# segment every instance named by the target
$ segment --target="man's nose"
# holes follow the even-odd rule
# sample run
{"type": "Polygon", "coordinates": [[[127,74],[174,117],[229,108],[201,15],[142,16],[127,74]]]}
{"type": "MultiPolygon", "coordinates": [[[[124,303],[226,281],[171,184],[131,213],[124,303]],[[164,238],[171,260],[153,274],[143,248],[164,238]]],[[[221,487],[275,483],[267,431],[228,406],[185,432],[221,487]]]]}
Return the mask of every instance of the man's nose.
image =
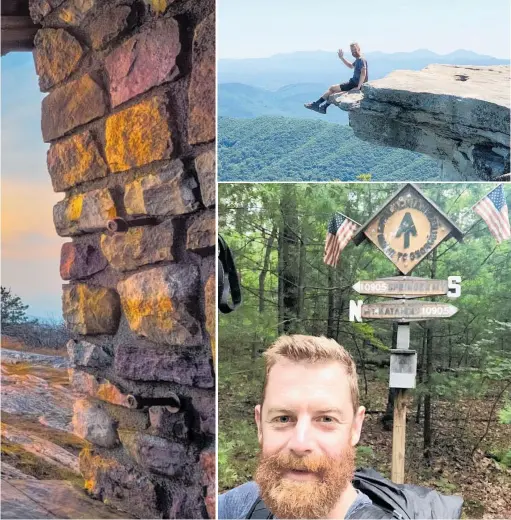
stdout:
{"type": "Polygon", "coordinates": [[[298,419],[291,438],[288,445],[289,450],[293,452],[297,455],[305,455],[313,451],[314,443],[312,424],[308,418],[298,419]]]}

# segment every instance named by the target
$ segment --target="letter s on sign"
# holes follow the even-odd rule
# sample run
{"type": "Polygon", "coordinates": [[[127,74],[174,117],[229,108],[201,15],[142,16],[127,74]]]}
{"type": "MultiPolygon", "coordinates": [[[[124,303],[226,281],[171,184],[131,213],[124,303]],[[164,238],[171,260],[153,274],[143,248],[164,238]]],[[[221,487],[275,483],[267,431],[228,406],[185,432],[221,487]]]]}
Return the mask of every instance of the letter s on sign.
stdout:
{"type": "Polygon", "coordinates": [[[450,298],[458,298],[461,294],[461,277],[459,276],[451,276],[449,277],[448,278],[448,291],[447,296],[450,298]]]}

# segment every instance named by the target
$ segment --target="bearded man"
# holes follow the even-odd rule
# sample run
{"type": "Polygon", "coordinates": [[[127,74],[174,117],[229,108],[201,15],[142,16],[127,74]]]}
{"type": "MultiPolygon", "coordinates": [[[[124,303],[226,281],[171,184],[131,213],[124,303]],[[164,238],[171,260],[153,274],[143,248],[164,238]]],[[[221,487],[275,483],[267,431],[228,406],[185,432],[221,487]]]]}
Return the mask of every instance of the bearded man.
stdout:
{"type": "Polygon", "coordinates": [[[266,373],[261,403],[254,408],[261,451],[254,482],[249,482],[219,496],[218,519],[247,518],[309,518],[354,518],[361,508],[371,505],[371,501],[366,495],[355,489],[351,482],[355,471],[355,447],[359,441],[366,408],[359,406],[358,382],[355,363],[347,351],[331,338],[297,335],[280,337],[265,353],[266,373]],[[266,512],[261,517],[257,514],[261,509],[266,512]]]}

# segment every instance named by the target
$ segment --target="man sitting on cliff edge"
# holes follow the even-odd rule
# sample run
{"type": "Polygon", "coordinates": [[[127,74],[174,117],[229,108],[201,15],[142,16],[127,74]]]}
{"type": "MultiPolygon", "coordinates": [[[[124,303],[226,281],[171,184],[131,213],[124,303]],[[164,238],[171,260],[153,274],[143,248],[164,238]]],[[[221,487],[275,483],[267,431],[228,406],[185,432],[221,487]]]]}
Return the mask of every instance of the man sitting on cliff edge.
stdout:
{"type": "Polygon", "coordinates": [[[304,107],[326,115],[327,107],[331,104],[328,100],[332,94],[343,92],[358,92],[364,83],[368,81],[368,69],[366,59],[362,56],[360,47],[358,43],[352,43],[350,47],[352,55],[356,60],[352,63],[345,59],[342,49],[339,49],[338,56],[349,69],[354,69],[353,77],[346,83],[332,85],[317,101],[305,104],[304,107]]]}

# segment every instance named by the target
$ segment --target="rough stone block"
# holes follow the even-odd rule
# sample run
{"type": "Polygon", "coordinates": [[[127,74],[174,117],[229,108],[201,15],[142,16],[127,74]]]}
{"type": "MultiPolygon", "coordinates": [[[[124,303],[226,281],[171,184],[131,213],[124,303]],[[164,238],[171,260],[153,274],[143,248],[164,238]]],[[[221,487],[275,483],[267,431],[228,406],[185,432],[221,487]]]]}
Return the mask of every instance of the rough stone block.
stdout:
{"type": "Polygon", "coordinates": [[[198,213],[190,218],[190,223],[187,232],[187,249],[200,252],[209,248],[215,247],[216,241],[216,225],[215,212],[210,210],[198,213]]]}
{"type": "Polygon", "coordinates": [[[42,100],[42,127],[43,141],[48,142],[62,136],[79,126],[103,116],[107,111],[106,95],[98,84],[94,81],[90,75],[86,74],[79,79],[67,83],[57,88],[42,100]]]}
{"type": "Polygon", "coordinates": [[[174,259],[172,251],[174,236],[173,223],[170,219],[158,225],[152,226],[145,226],[129,228],[127,232],[123,233],[116,233],[112,235],[103,234],[101,238],[101,248],[109,263],[116,269],[122,271],[127,271],[136,269],[141,266],[164,261],[170,261],[174,259]]]}
{"type": "Polygon", "coordinates": [[[108,500],[112,505],[129,512],[140,518],[162,518],[162,513],[157,507],[158,499],[154,485],[149,478],[133,468],[121,464],[114,459],[103,458],[92,453],[88,448],[81,452],[79,460],[80,470],[85,479],[85,488],[92,496],[101,500],[108,500]]]}
{"type": "Polygon", "coordinates": [[[217,306],[216,295],[216,278],[213,273],[208,279],[205,285],[204,294],[205,292],[205,300],[206,329],[209,335],[212,348],[212,356],[214,363],[216,359],[216,345],[215,336],[216,310],[217,306]]]}
{"type": "Polygon", "coordinates": [[[137,179],[127,184],[124,199],[126,210],[130,215],[148,215],[155,216],[178,215],[194,211],[198,206],[193,190],[197,187],[195,180],[184,172],[182,162],[178,160],[173,162],[168,166],[155,173],[137,179]]]}
{"type": "Polygon", "coordinates": [[[84,233],[104,230],[108,220],[117,217],[117,212],[116,207],[111,193],[109,189],[101,189],[71,196],[55,205],[53,211],[54,222],[57,233],[61,236],[72,236],[84,233]]]}
{"type": "Polygon", "coordinates": [[[98,146],[89,130],[58,142],[52,145],[49,150],[47,156],[48,169],[52,180],[53,187],[56,192],[64,191],[78,184],[104,177],[108,174],[108,168],[100,153],[98,146]]]}
{"type": "Polygon", "coordinates": [[[107,267],[108,262],[99,249],[90,244],[85,244],[70,242],[62,244],[60,267],[60,275],[63,280],[67,280],[84,278],[101,271],[107,267]]]}
{"type": "Polygon", "coordinates": [[[145,430],[150,426],[149,415],[147,411],[128,409],[122,406],[113,405],[105,402],[101,402],[101,405],[115,421],[119,429],[136,430],[145,430]]]}
{"type": "Polygon", "coordinates": [[[62,4],[64,0],[29,0],[29,9],[30,15],[34,23],[39,23],[53,10],[61,4],[62,4]]]}
{"type": "Polygon", "coordinates": [[[48,29],[40,29],[36,34],[34,41],[35,49],[34,56],[36,71],[39,77],[39,86],[42,91],[46,91],[67,78],[76,68],[84,53],[82,46],[73,36],[63,29],[48,29]]]}
{"type": "Polygon", "coordinates": [[[198,156],[195,160],[195,168],[197,172],[199,181],[202,200],[205,206],[210,207],[215,205],[216,199],[216,155],[213,149],[198,156]]]}
{"type": "Polygon", "coordinates": [[[99,446],[110,448],[114,447],[118,442],[117,434],[114,423],[110,417],[98,404],[92,403],[86,399],[80,399],[74,402],[74,413],[72,422],[73,426],[73,431],[76,435],[89,441],[99,446]]]}
{"type": "Polygon", "coordinates": [[[176,413],[170,410],[170,407],[162,406],[149,407],[149,416],[151,425],[156,435],[173,439],[177,441],[188,441],[189,431],[186,421],[185,413],[181,412],[176,413]]]}
{"type": "Polygon", "coordinates": [[[94,287],[83,284],[63,285],[63,315],[68,327],[72,332],[85,335],[104,334],[114,334],[117,330],[120,317],[120,312],[119,297],[115,291],[101,287],[94,287]]]}
{"type": "Polygon", "coordinates": [[[90,343],[84,340],[78,341],[71,339],[66,345],[70,361],[73,366],[80,366],[94,368],[106,368],[112,363],[112,357],[103,346],[90,343]]]}
{"type": "Polygon", "coordinates": [[[202,481],[203,484],[206,488],[206,492],[205,503],[209,517],[210,519],[216,518],[216,482],[215,478],[216,474],[215,465],[215,452],[212,448],[208,450],[204,451],[200,454],[200,464],[203,476],[202,481]]]}
{"type": "Polygon", "coordinates": [[[79,26],[88,14],[96,5],[97,0],[69,0],[63,9],[62,8],[58,15],[59,19],[69,25],[74,26],[79,26]]]}
{"type": "Polygon", "coordinates": [[[212,435],[215,433],[216,425],[215,415],[216,403],[215,394],[210,395],[206,395],[194,396],[192,400],[192,405],[199,415],[200,421],[200,430],[202,434],[212,435]]]}
{"type": "Polygon", "coordinates": [[[125,449],[136,462],[141,466],[150,471],[170,477],[178,477],[182,474],[184,469],[190,462],[188,458],[186,448],[180,444],[158,437],[137,432],[119,430],[119,437],[125,449]]]}
{"type": "Polygon", "coordinates": [[[192,60],[192,70],[188,93],[189,103],[189,115],[188,138],[191,145],[210,141],[215,138],[216,128],[215,120],[216,98],[215,53],[215,14],[212,13],[196,27],[194,38],[192,60]]]}
{"type": "Polygon", "coordinates": [[[109,42],[116,37],[123,31],[130,27],[130,19],[131,8],[126,5],[120,5],[118,6],[107,6],[89,25],[88,30],[91,43],[93,49],[98,50],[105,46],[109,42]]]}
{"type": "Polygon", "coordinates": [[[189,386],[195,386],[201,388],[214,388],[214,379],[210,360],[200,353],[181,353],[165,347],[153,348],[146,347],[140,348],[134,345],[123,344],[117,347],[115,356],[114,367],[117,374],[128,379],[146,381],[167,381],[189,386]]]}
{"type": "Polygon", "coordinates": [[[199,275],[197,267],[190,265],[169,265],[155,268],[134,274],[118,284],[118,290],[121,297],[121,303],[131,329],[140,336],[145,337],[157,343],[165,343],[169,345],[177,345],[196,346],[202,344],[202,336],[201,327],[197,317],[197,303],[199,284],[199,275]]]}
{"type": "Polygon", "coordinates": [[[172,80],[179,72],[176,59],[181,49],[179,34],[179,27],[177,21],[171,18],[157,20],[154,25],[123,43],[105,58],[105,65],[109,78],[110,96],[114,107],[148,90],[153,87],[172,80]]]}
{"type": "Polygon", "coordinates": [[[157,96],[112,115],[106,119],[105,134],[106,143],[105,148],[106,158],[112,172],[118,172],[145,165],[152,162],[169,158],[173,150],[172,135],[169,123],[169,117],[165,101],[157,96]]]}
{"type": "Polygon", "coordinates": [[[99,378],[91,374],[77,370],[71,369],[70,372],[70,379],[71,385],[76,393],[93,397],[112,404],[125,407],[130,409],[128,394],[123,393],[119,388],[106,379],[99,378]]]}

